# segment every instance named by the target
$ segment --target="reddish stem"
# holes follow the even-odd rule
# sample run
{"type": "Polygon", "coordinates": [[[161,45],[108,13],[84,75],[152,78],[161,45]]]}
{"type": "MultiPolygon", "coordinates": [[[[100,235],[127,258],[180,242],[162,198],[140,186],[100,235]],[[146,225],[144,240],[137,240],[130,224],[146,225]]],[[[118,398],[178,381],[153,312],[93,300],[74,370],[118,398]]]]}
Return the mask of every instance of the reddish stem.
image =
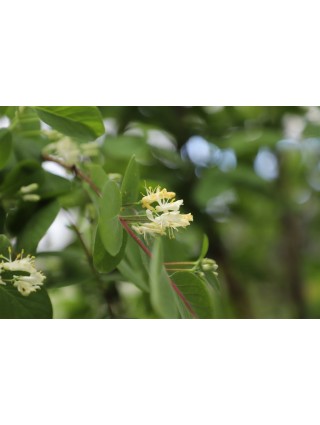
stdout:
{"type": "Polygon", "coordinates": [[[150,251],[136,235],[132,230],[126,221],[120,217],[119,218],[121,224],[124,228],[130,235],[140,247],[150,258],[152,257],[152,253],[150,251]]]}
{"type": "Polygon", "coordinates": [[[86,182],[98,196],[101,196],[101,193],[99,189],[90,178],[75,165],[73,165],[67,164],[57,158],[53,157],[49,155],[43,154],[42,157],[45,161],[49,161],[54,162],[58,164],[71,172],[73,172],[76,177],[86,182]]]}

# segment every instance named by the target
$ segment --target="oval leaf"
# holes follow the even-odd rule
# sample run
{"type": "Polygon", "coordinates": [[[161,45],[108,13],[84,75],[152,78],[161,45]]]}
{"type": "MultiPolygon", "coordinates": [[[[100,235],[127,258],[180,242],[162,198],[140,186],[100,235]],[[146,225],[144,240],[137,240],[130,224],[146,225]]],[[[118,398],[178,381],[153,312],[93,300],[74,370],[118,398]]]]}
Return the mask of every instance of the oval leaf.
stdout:
{"type": "Polygon", "coordinates": [[[105,133],[104,125],[99,110],[93,106],[40,106],[34,108],[41,120],[60,132],[69,136],[85,140],[93,140],[105,133]]]}
{"type": "MultiPolygon", "coordinates": [[[[176,285],[182,293],[189,303],[193,310],[196,314],[198,318],[213,318],[213,302],[212,297],[204,281],[192,273],[190,272],[177,272],[172,275],[172,278],[176,285]]],[[[190,316],[185,309],[179,308],[181,314],[183,318],[191,317],[190,316]]]]}
{"type": "Polygon", "coordinates": [[[120,250],[117,255],[113,256],[108,253],[105,248],[100,235],[99,231],[96,231],[96,233],[93,251],[93,262],[95,267],[98,272],[103,273],[108,273],[114,270],[121,261],[124,255],[127,239],[127,234],[128,233],[124,232],[122,243],[120,250]]]}
{"type": "Polygon", "coordinates": [[[98,231],[100,236],[104,247],[111,256],[116,256],[119,252],[122,246],[123,238],[123,229],[119,220],[118,217],[115,217],[111,219],[104,219],[100,218],[98,225],[98,231]]]}
{"type": "Polygon", "coordinates": [[[102,195],[99,202],[99,206],[100,216],[102,220],[107,220],[111,219],[115,217],[120,213],[121,203],[121,196],[120,191],[117,185],[114,181],[108,181],[104,186],[102,191],[102,195]]]}

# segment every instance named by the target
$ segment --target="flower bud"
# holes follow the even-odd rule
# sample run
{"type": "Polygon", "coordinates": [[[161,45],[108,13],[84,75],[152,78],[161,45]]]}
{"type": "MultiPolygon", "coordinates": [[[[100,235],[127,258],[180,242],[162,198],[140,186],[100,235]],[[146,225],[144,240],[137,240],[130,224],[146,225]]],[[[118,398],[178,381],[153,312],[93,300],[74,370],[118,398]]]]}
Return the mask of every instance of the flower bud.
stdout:
{"type": "Polygon", "coordinates": [[[19,191],[23,194],[27,194],[36,190],[40,187],[39,186],[37,183],[33,183],[31,184],[30,184],[26,186],[22,186],[19,191]]]}
{"type": "Polygon", "coordinates": [[[202,260],[200,264],[203,271],[216,271],[218,269],[218,265],[217,264],[213,259],[206,258],[202,260]]]}

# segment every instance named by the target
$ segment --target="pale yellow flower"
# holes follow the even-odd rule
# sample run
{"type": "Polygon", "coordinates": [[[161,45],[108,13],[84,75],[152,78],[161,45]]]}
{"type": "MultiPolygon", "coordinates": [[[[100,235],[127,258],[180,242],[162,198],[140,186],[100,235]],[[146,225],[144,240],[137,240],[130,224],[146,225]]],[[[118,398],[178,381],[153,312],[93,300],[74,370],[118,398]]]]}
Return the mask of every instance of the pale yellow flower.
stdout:
{"type": "MultiPolygon", "coordinates": [[[[18,290],[22,295],[27,296],[39,289],[43,284],[46,277],[41,272],[36,269],[35,264],[35,258],[28,255],[27,257],[23,258],[19,256],[13,261],[0,262],[0,271],[21,272],[28,273],[28,275],[13,275],[12,279],[8,279],[18,290]]],[[[0,276],[0,283],[6,284],[1,278],[0,276]]]]}
{"type": "Polygon", "coordinates": [[[160,229],[164,230],[168,229],[170,238],[174,237],[173,230],[177,230],[178,227],[185,227],[189,226],[191,221],[193,221],[193,217],[191,213],[187,214],[182,214],[178,211],[167,212],[160,215],[153,215],[151,211],[147,211],[147,216],[154,224],[158,225],[160,229]]]}
{"type": "Polygon", "coordinates": [[[161,201],[166,199],[168,200],[172,199],[177,195],[173,192],[168,192],[165,188],[161,190],[159,185],[157,188],[153,189],[150,186],[149,189],[146,189],[147,193],[147,195],[143,197],[141,201],[143,207],[152,211],[156,210],[155,209],[152,205],[155,201],[156,202],[160,205],[161,201]]]}
{"type": "Polygon", "coordinates": [[[158,205],[155,207],[155,211],[159,213],[159,212],[178,211],[179,211],[180,206],[183,205],[183,200],[171,201],[170,202],[167,200],[160,200],[158,205]]]}
{"type": "Polygon", "coordinates": [[[161,189],[159,186],[154,189],[151,188],[147,189],[147,195],[142,198],[141,203],[144,208],[146,208],[146,215],[150,222],[151,223],[144,223],[138,226],[136,225],[132,228],[138,233],[145,236],[150,235],[154,236],[159,235],[164,235],[168,234],[170,238],[174,238],[174,230],[176,230],[180,227],[187,227],[193,219],[192,213],[186,214],[180,214],[180,206],[183,205],[183,200],[179,200],[175,201],[176,194],[173,192],[168,192],[165,188],[161,189]],[[154,208],[153,203],[158,203],[154,208]]]}
{"type": "Polygon", "coordinates": [[[22,295],[27,296],[39,289],[43,283],[45,276],[40,272],[36,272],[34,273],[33,273],[28,276],[14,276],[14,282],[13,284],[18,290],[22,295]]]}
{"type": "Polygon", "coordinates": [[[35,257],[31,257],[29,254],[27,257],[23,258],[19,258],[19,256],[16,260],[12,261],[6,262],[1,263],[0,267],[8,271],[17,271],[26,272],[31,274],[37,271],[35,265],[35,257]]]}
{"type": "Polygon", "coordinates": [[[64,137],[56,142],[50,144],[45,147],[43,151],[44,153],[56,156],[61,159],[67,164],[72,165],[76,164],[80,159],[81,153],[76,143],[72,141],[72,139],[68,137],[64,137]]]}
{"type": "Polygon", "coordinates": [[[165,234],[165,230],[160,227],[157,223],[145,223],[139,226],[132,226],[135,231],[139,234],[142,235],[146,238],[147,235],[154,236],[159,235],[163,235],[165,234]]]}

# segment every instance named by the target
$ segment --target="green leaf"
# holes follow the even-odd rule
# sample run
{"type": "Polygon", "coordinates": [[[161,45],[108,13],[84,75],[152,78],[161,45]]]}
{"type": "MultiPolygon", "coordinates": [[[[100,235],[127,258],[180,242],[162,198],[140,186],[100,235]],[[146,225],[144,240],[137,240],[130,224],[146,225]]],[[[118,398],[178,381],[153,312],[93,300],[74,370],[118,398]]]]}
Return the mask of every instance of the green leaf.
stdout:
{"type": "Polygon", "coordinates": [[[206,255],[208,251],[209,245],[209,241],[207,235],[205,234],[203,238],[202,246],[199,259],[198,261],[202,260],[206,255]]]}
{"type": "Polygon", "coordinates": [[[67,194],[75,190],[76,184],[75,182],[71,182],[64,178],[50,173],[45,171],[38,172],[40,173],[35,173],[33,182],[39,183],[39,188],[36,192],[41,198],[42,200],[45,199],[53,198],[67,194]]]}
{"type": "Polygon", "coordinates": [[[122,246],[123,238],[123,229],[120,222],[118,217],[103,220],[101,216],[98,225],[98,231],[102,241],[103,245],[107,251],[111,256],[116,256],[120,251],[122,246]]]}
{"type": "Polygon", "coordinates": [[[61,251],[46,251],[37,253],[37,263],[44,272],[46,276],[45,287],[50,290],[52,288],[57,288],[89,282],[93,282],[95,278],[92,275],[92,271],[89,266],[87,257],[84,252],[79,252],[78,247],[73,246],[71,245],[61,251]]]}
{"type": "Polygon", "coordinates": [[[6,129],[0,129],[0,169],[4,167],[6,164],[10,156],[12,148],[12,137],[10,132],[6,129]]]}
{"type": "Polygon", "coordinates": [[[152,252],[152,257],[150,261],[150,293],[151,303],[155,311],[161,316],[165,318],[178,318],[178,309],[175,300],[174,292],[170,284],[170,280],[163,266],[163,251],[160,238],[155,240],[152,252]]]}
{"type": "Polygon", "coordinates": [[[218,279],[214,272],[210,271],[203,271],[204,275],[205,275],[205,279],[211,287],[219,293],[220,293],[220,284],[218,279]]]}
{"type": "MultiPolygon", "coordinates": [[[[177,272],[172,275],[173,281],[186,299],[198,318],[213,318],[213,302],[212,297],[206,284],[203,280],[194,274],[190,272],[177,272]]],[[[184,318],[190,317],[190,314],[186,312],[186,309],[182,309],[179,302],[179,309],[182,316],[184,318]]]]}
{"type": "Polygon", "coordinates": [[[13,194],[19,190],[21,186],[30,184],[36,181],[32,180],[34,173],[41,171],[41,166],[37,161],[31,160],[26,160],[19,163],[7,173],[5,175],[1,186],[0,187],[1,193],[2,191],[3,196],[8,196],[13,194]]]}
{"type": "Polygon", "coordinates": [[[121,196],[120,191],[117,184],[113,181],[108,181],[104,186],[102,192],[102,196],[99,203],[100,216],[102,220],[106,220],[111,219],[115,217],[120,213],[121,203],[121,196]]]}
{"type": "Polygon", "coordinates": [[[39,136],[41,128],[40,121],[37,113],[30,107],[23,107],[23,110],[19,107],[17,112],[16,119],[17,121],[14,130],[13,135],[16,136],[16,135],[26,137],[30,137],[34,138],[35,136],[39,136]]]}
{"type": "Polygon", "coordinates": [[[6,216],[6,212],[2,206],[0,204],[0,233],[4,232],[5,230],[6,216]]]}
{"type": "Polygon", "coordinates": [[[7,283],[6,285],[0,285],[0,319],[47,319],[52,318],[53,314],[51,302],[49,297],[45,289],[38,290],[28,296],[24,296],[18,292],[18,290],[11,284],[7,283]]]}
{"type": "Polygon", "coordinates": [[[31,139],[31,131],[29,138],[22,136],[13,132],[13,150],[15,157],[18,161],[22,161],[26,159],[34,159],[37,161],[41,162],[42,151],[46,143],[44,137],[40,135],[40,132],[38,137],[35,136],[31,139]]]}
{"type": "Polygon", "coordinates": [[[35,253],[37,246],[39,242],[46,232],[56,217],[60,209],[60,207],[57,201],[53,201],[46,204],[36,211],[29,221],[24,226],[21,233],[18,235],[17,244],[18,250],[24,249],[27,254],[35,253]]]}
{"type": "Polygon", "coordinates": [[[3,234],[1,234],[0,237],[0,255],[2,255],[8,258],[9,252],[8,253],[8,248],[11,248],[11,244],[8,238],[3,234]]]}
{"type": "Polygon", "coordinates": [[[4,196],[9,196],[16,195],[16,193],[22,186],[26,186],[32,183],[36,183],[39,185],[39,189],[35,191],[42,199],[46,199],[56,197],[70,192],[75,184],[66,179],[43,170],[38,162],[33,160],[24,160],[19,163],[5,175],[2,185],[0,186],[0,190],[4,196]]]}
{"type": "Polygon", "coordinates": [[[107,173],[106,173],[101,165],[94,164],[90,164],[86,167],[88,168],[90,177],[94,184],[101,190],[108,181],[109,179],[107,173]]]}
{"type": "Polygon", "coordinates": [[[131,282],[140,289],[145,292],[149,292],[149,258],[142,250],[133,239],[131,236],[128,240],[126,249],[125,256],[121,262],[118,266],[118,269],[122,274],[124,278],[131,282]]]}
{"type": "Polygon", "coordinates": [[[69,136],[85,140],[93,140],[105,133],[104,125],[99,110],[93,106],[40,106],[34,108],[41,120],[60,132],[69,136]]]}
{"type": "Polygon", "coordinates": [[[139,186],[140,182],[139,169],[135,159],[135,155],[133,155],[128,165],[123,179],[121,188],[122,200],[122,204],[129,204],[137,201],[138,196],[139,192],[139,186]]]}
{"type": "Polygon", "coordinates": [[[113,256],[108,253],[105,248],[100,235],[99,231],[96,231],[93,252],[93,262],[95,267],[98,272],[103,273],[108,273],[114,270],[121,261],[124,255],[127,241],[127,234],[125,231],[124,233],[120,250],[117,255],[113,256]]]}
{"type": "Polygon", "coordinates": [[[150,148],[147,144],[145,138],[136,137],[123,135],[124,136],[111,137],[107,136],[104,141],[103,150],[106,156],[109,158],[120,160],[124,160],[128,161],[134,154],[138,160],[146,160],[151,157],[150,148]]]}
{"type": "Polygon", "coordinates": [[[108,181],[104,186],[101,199],[99,201],[99,208],[100,216],[98,225],[98,229],[103,245],[110,255],[115,256],[119,253],[122,245],[123,235],[123,229],[119,220],[118,216],[121,206],[121,196],[120,191],[116,183],[112,181],[108,181]]]}

